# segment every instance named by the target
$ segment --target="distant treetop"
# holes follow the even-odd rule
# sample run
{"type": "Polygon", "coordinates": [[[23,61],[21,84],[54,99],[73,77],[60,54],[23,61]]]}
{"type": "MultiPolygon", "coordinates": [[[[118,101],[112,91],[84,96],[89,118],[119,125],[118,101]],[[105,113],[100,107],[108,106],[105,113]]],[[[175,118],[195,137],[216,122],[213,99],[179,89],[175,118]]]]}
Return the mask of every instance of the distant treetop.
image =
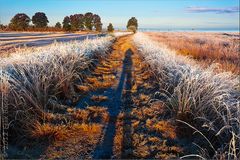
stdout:
{"type": "Polygon", "coordinates": [[[55,25],[55,27],[61,29],[61,23],[59,22],[58,21],[55,25]]]}
{"type": "Polygon", "coordinates": [[[95,27],[96,31],[102,31],[102,25],[100,16],[96,14],[94,14],[93,17],[93,26],[95,27]]]}
{"type": "Polygon", "coordinates": [[[86,29],[91,30],[92,30],[93,26],[93,13],[89,12],[88,12],[84,15],[85,25],[86,29]]]}
{"type": "Polygon", "coordinates": [[[130,19],[129,20],[127,24],[127,28],[129,28],[131,26],[135,26],[137,30],[138,28],[138,22],[136,18],[134,17],[133,17],[130,19]]]}
{"type": "Polygon", "coordinates": [[[74,31],[82,30],[84,27],[84,15],[82,14],[73,14],[75,15],[70,15],[70,18],[71,30],[74,31]]]}
{"type": "Polygon", "coordinates": [[[18,31],[22,31],[27,29],[29,26],[30,21],[31,21],[29,17],[25,14],[23,13],[19,13],[15,15],[11,20],[9,25],[10,29],[18,31]]]}
{"type": "Polygon", "coordinates": [[[47,27],[47,25],[49,22],[47,17],[45,13],[41,12],[36,12],[34,16],[32,18],[32,23],[33,23],[35,27],[40,28],[47,27]]]}
{"type": "Polygon", "coordinates": [[[64,16],[64,19],[62,23],[63,25],[63,29],[66,31],[70,31],[71,30],[70,19],[67,15],[65,18],[64,16]]]}
{"type": "Polygon", "coordinates": [[[108,27],[107,28],[108,32],[113,32],[114,30],[112,23],[109,23],[108,27]]]}

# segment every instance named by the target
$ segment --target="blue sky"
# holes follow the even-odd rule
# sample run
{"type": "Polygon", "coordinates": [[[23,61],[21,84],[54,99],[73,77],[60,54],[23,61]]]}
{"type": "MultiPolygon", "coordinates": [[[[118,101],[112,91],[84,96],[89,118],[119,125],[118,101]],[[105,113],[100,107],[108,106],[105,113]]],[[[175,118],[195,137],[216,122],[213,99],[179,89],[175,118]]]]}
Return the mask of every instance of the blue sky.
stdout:
{"type": "Polygon", "coordinates": [[[239,0],[0,0],[0,23],[8,24],[11,18],[17,13],[26,13],[29,17],[33,16],[35,12],[41,11],[46,13],[50,22],[50,25],[54,25],[57,21],[62,22],[64,16],[79,13],[84,13],[89,11],[98,14],[102,17],[102,21],[105,27],[111,21],[115,27],[121,28],[125,27],[128,19],[134,15],[139,21],[139,27],[144,28],[160,28],[165,29],[184,28],[215,28],[224,29],[239,28],[239,0]]]}

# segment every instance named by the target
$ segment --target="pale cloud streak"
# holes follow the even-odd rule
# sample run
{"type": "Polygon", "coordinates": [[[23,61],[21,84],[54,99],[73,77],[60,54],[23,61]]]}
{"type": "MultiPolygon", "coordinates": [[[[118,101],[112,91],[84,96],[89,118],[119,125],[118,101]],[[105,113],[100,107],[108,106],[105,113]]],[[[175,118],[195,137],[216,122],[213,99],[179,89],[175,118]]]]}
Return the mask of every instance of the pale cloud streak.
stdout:
{"type": "Polygon", "coordinates": [[[239,11],[239,7],[237,6],[232,7],[218,8],[202,7],[187,7],[187,9],[185,9],[189,12],[196,13],[202,13],[209,12],[221,14],[234,13],[240,12],[239,11]]]}

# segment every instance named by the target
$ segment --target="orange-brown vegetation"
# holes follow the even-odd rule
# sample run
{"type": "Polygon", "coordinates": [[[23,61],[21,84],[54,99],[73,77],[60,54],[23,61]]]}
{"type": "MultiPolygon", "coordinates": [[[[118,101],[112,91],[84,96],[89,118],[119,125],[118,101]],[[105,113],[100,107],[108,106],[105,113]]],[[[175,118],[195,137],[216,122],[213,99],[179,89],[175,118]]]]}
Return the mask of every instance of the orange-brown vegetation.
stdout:
{"type": "Polygon", "coordinates": [[[41,123],[34,123],[34,130],[32,130],[32,135],[31,133],[32,138],[42,140],[46,139],[48,140],[61,141],[69,139],[67,138],[72,138],[78,136],[80,135],[78,134],[86,133],[93,134],[98,132],[99,134],[101,131],[101,125],[97,124],[90,124],[80,123],[82,124],[76,123],[72,124],[60,125],[56,125],[49,123],[39,124],[41,123]]]}
{"type": "Polygon", "coordinates": [[[240,60],[239,51],[240,38],[237,33],[225,34],[227,33],[210,33],[180,32],[163,32],[161,33],[148,33],[146,34],[156,41],[164,44],[168,46],[168,47],[177,51],[177,53],[184,55],[189,56],[199,61],[204,66],[208,66],[214,63],[219,63],[219,68],[225,71],[230,71],[236,74],[240,74],[240,60]]]}
{"type": "Polygon", "coordinates": [[[68,158],[73,159],[89,159],[91,156],[91,152],[98,142],[101,134],[102,128],[103,126],[100,124],[73,124],[66,129],[61,132],[67,132],[67,139],[54,141],[51,145],[47,147],[46,151],[42,157],[44,159],[68,158]]]}
{"type": "Polygon", "coordinates": [[[103,127],[108,122],[109,118],[106,108],[95,106],[90,106],[85,109],[67,108],[67,114],[46,114],[46,122],[42,124],[38,122],[32,124],[33,128],[30,133],[31,137],[30,138],[35,140],[35,143],[29,145],[30,147],[33,146],[33,147],[39,143],[49,143],[50,145],[44,147],[47,147],[46,151],[40,155],[44,158],[48,158],[52,159],[56,158],[69,157],[75,158],[79,157],[83,158],[87,158],[91,157],[90,151],[94,149],[98,142],[102,133],[103,127]],[[57,148],[62,148],[62,150],[58,150],[57,148]]]}

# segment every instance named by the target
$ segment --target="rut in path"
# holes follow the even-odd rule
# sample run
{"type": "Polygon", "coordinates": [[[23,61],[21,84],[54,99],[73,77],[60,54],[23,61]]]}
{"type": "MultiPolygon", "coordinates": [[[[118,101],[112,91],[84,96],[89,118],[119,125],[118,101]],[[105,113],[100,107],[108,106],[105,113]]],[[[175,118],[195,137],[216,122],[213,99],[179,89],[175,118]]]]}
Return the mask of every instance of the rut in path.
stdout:
{"type": "MultiPolygon", "coordinates": [[[[132,59],[132,55],[134,54],[130,47],[128,43],[124,42],[125,38],[122,42],[114,44],[118,47],[112,52],[116,52],[121,55],[125,57],[122,61],[122,68],[117,70],[119,70],[117,78],[117,84],[118,84],[112,92],[113,95],[110,104],[109,102],[108,110],[110,117],[109,122],[104,132],[105,132],[103,139],[103,140],[96,148],[94,152],[93,157],[95,159],[107,159],[112,158],[113,154],[113,146],[114,138],[116,134],[116,127],[117,117],[121,111],[127,114],[131,109],[131,99],[132,77],[132,63],[133,65],[132,59]],[[127,95],[128,99],[123,102],[123,91],[125,91],[125,98],[127,95]]],[[[131,131],[129,125],[130,125],[130,121],[125,120],[127,121],[124,121],[126,127],[124,127],[124,132],[126,136],[130,137],[131,135],[131,131]]],[[[131,141],[127,141],[129,142],[123,142],[124,146],[123,148],[131,147],[131,141]]]]}

